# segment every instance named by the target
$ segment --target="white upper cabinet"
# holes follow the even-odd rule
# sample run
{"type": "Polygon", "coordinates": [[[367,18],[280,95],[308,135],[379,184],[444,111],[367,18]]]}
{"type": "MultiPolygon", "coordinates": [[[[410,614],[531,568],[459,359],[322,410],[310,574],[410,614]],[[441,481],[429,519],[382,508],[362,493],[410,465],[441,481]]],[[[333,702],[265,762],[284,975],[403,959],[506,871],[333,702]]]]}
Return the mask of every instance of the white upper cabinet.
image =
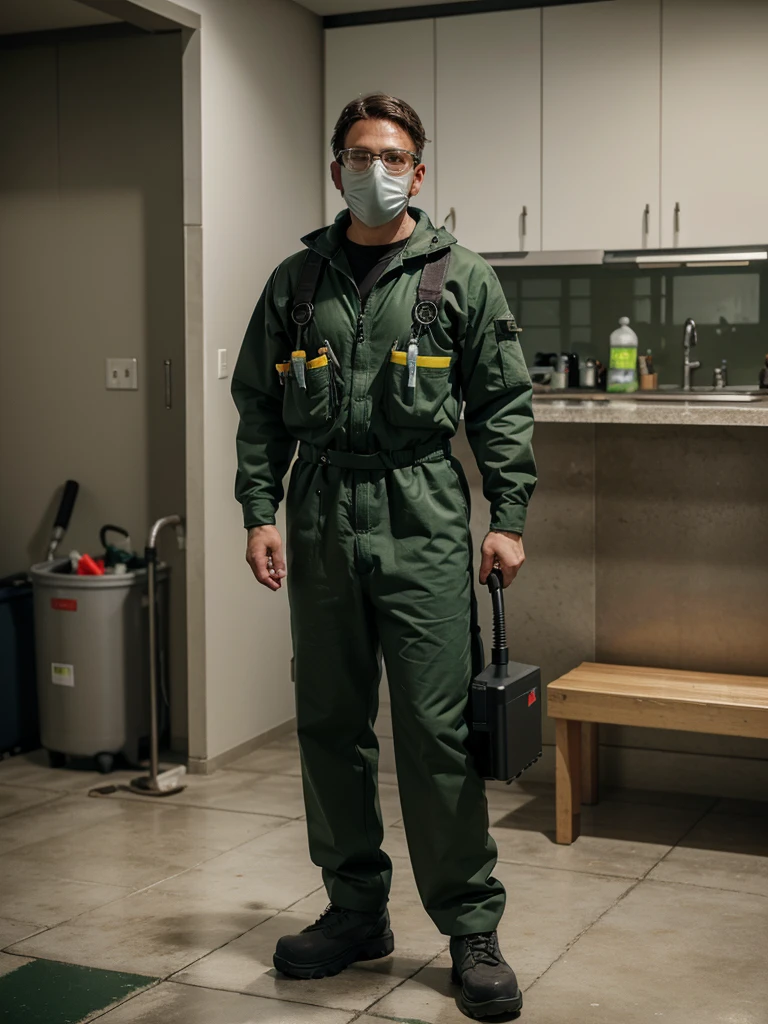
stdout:
{"type": "Polygon", "coordinates": [[[660,73],[660,0],[613,0],[605,2],[543,8],[543,101],[542,234],[544,250],[597,249],[637,249],[659,245],[660,73]]]}
{"type": "MultiPolygon", "coordinates": [[[[355,97],[379,91],[391,94],[406,101],[416,110],[424,125],[428,139],[435,139],[434,62],[434,19],[420,20],[328,29],[325,33],[326,86],[325,93],[325,135],[328,146],[326,169],[326,221],[330,223],[344,206],[343,200],[331,181],[328,167],[333,158],[330,148],[330,141],[334,126],[344,106],[355,97]]],[[[435,187],[434,146],[427,144],[424,158],[428,171],[421,191],[412,204],[425,210],[434,221],[435,215],[435,187]]]]}
{"type": "Polygon", "coordinates": [[[529,9],[439,18],[436,24],[436,144],[438,220],[451,230],[463,245],[482,253],[541,249],[541,9],[529,9]]]}
{"type": "Polygon", "coordinates": [[[662,179],[661,233],[663,246],[707,247],[717,245],[768,243],[768,1],[755,0],[663,0],[662,179]]]}

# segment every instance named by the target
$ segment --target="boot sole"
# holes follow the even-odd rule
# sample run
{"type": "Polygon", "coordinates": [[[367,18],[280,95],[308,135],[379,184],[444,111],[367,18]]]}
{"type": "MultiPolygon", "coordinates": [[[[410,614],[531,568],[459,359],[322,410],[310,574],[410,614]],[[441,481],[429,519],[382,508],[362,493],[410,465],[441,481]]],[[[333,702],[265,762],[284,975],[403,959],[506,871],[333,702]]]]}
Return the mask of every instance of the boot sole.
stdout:
{"type": "Polygon", "coordinates": [[[275,954],[273,959],[274,969],[287,976],[304,980],[320,979],[337,975],[354,963],[384,958],[394,951],[394,939],[392,931],[359,945],[352,947],[330,960],[311,964],[295,964],[275,954]]]}
{"type": "MultiPolygon", "coordinates": [[[[523,999],[522,992],[518,989],[517,995],[508,998],[492,1000],[480,1003],[476,1003],[467,999],[462,993],[459,1000],[462,1010],[470,1017],[474,1019],[480,1019],[520,1012],[523,1005],[523,999]]],[[[453,983],[460,986],[462,984],[460,976],[453,966],[451,977],[453,983]]]]}

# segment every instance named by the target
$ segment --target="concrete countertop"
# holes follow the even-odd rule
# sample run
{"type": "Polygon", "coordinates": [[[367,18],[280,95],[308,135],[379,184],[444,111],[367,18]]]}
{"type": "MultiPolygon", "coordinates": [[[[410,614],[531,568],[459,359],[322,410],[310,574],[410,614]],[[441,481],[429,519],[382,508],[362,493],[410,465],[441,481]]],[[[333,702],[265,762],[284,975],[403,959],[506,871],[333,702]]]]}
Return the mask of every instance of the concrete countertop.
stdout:
{"type": "Polygon", "coordinates": [[[623,398],[619,401],[599,400],[538,398],[533,396],[534,419],[539,422],[617,424],[650,424],[693,426],[768,426],[768,402],[743,403],[718,403],[670,401],[653,402],[646,399],[635,401],[623,398]]]}

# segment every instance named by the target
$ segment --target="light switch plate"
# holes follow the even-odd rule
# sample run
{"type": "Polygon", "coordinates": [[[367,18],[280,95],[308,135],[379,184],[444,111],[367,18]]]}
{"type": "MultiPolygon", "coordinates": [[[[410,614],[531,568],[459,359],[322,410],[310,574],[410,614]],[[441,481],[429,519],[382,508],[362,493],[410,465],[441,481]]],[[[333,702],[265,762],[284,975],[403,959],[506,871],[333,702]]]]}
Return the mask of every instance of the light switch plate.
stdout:
{"type": "Polygon", "coordinates": [[[106,363],[106,387],[110,390],[138,390],[138,377],[137,358],[107,358],[106,363]]]}
{"type": "Polygon", "coordinates": [[[228,357],[227,348],[218,349],[218,356],[217,367],[218,379],[223,379],[228,377],[228,357]]]}

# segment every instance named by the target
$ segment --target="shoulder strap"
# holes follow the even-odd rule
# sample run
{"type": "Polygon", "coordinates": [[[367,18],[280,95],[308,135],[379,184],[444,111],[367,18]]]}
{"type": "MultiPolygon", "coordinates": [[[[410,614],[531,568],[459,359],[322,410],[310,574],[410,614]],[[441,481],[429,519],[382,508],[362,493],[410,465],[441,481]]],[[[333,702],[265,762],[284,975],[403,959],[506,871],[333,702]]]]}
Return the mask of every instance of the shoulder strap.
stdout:
{"type": "Polygon", "coordinates": [[[302,267],[293,301],[294,306],[304,303],[311,303],[314,297],[321,272],[326,259],[314,250],[310,249],[307,253],[302,267]]]}
{"type": "Polygon", "coordinates": [[[310,324],[314,314],[313,300],[326,258],[311,249],[307,253],[300,274],[291,310],[291,317],[297,329],[296,342],[299,346],[302,330],[310,324]]]}
{"type": "Polygon", "coordinates": [[[427,262],[423,269],[418,290],[418,302],[429,301],[438,304],[441,298],[452,251],[450,246],[436,259],[427,262]]]}

